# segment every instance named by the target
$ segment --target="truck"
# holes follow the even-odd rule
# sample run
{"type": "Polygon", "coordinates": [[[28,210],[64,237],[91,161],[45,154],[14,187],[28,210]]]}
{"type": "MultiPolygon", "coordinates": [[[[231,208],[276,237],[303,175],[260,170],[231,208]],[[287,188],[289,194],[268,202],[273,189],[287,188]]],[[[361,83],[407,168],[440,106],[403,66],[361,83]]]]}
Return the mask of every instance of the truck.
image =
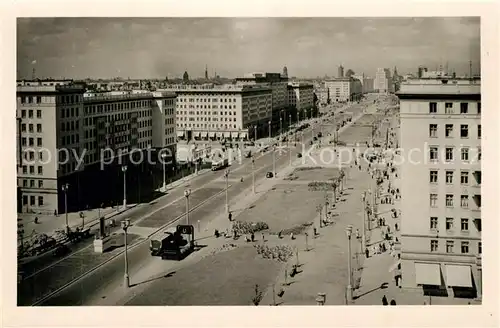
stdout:
{"type": "Polygon", "coordinates": [[[229,163],[227,158],[222,159],[214,160],[212,163],[212,171],[215,171],[225,167],[228,166],[229,163]]]}
{"type": "Polygon", "coordinates": [[[164,235],[158,238],[151,240],[150,245],[151,256],[159,256],[164,260],[175,260],[180,261],[189,255],[195,249],[194,236],[194,226],[190,225],[177,225],[177,226],[166,231],[164,235]]]}

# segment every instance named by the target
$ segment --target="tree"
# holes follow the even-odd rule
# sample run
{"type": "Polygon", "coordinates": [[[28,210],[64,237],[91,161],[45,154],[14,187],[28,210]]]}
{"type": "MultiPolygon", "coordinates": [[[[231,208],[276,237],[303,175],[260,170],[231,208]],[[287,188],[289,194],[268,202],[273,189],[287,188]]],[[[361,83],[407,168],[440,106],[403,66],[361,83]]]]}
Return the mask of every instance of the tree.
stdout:
{"type": "Polygon", "coordinates": [[[348,78],[355,74],[355,72],[353,70],[349,69],[348,69],[345,75],[347,76],[345,77],[349,77],[348,78]]]}

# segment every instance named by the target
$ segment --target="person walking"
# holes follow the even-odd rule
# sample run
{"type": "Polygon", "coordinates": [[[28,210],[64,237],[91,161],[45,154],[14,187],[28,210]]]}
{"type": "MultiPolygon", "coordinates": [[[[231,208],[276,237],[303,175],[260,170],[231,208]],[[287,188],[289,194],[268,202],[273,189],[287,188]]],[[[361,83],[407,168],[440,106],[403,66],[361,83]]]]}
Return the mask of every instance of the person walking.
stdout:
{"type": "Polygon", "coordinates": [[[386,296],[385,294],[382,298],[382,305],[386,306],[388,305],[388,301],[386,297],[386,296]]]}
{"type": "Polygon", "coordinates": [[[229,212],[228,217],[228,218],[231,223],[232,219],[232,212],[229,212]]]}
{"type": "Polygon", "coordinates": [[[365,248],[365,254],[366,258],[369,258],[369,249],[367,248],[365,248]]]}
{"type": "Polygon", "coordinates": [[[391,307],[393,305],[396,305],[396,302],[393,298],[390,303],[391,307]]]}

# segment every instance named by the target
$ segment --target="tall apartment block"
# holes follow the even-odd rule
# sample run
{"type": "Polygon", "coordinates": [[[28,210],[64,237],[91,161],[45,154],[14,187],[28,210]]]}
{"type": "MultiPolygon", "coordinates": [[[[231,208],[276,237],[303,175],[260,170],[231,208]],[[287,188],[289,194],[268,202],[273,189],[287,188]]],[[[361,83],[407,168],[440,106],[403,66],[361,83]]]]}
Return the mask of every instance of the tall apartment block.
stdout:
{"type": "Polygon", "coordinates": [[[481,240],[481,88],[479,79],[456,79],[444,77],[438,79],[410,79],[403,83],[400,90],[397,94],[400,100],[401,136],[401,147],[404,159],[401,169],[402,186],[401,213],[401,264],[403,288],[417,288],[422,290],[425,295],[435,296],[480,298],[482,289],[481,240]]]}
{"type": "Polygon", "coordinates": [[[104,202],[114,202],[123,198],[123,173],[120,167],[127,165],[127,182],[133,182],[138,189],[132,188],[127,192],[138,197],[161,182],[156,176],[161,175],[162,167],[156,156],[161,149],[169,149],[164,153],[172,155],[171,165],[175,165],[176,139],[175,111],[176,97],[175,93],[99,94],[90,94],[85,92],[85,86],[68,81],[21,81],[17,81],[18,163],[18,212],[52,213],[64,211],[64,193],[62,187],[67,185],[68,210],[77,210],[90,206],[95,207],[104,202]],[[146,153],[153,159],[148,161],[146,153]]]}

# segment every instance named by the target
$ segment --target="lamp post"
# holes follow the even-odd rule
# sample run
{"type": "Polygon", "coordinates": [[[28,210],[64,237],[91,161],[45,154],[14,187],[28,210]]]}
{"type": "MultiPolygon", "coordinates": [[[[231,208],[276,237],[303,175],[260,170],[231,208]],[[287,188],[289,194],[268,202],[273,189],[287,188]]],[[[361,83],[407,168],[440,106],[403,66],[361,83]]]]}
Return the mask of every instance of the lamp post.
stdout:
{"type": "Polygon", "coordinates": [[[276,175],[276,161],[275,156],[276,146],[273,146],[273,179],[276,175]]]}
{"type": "Polygon", "coordinates": [[[230,171],[229,169],[226,169],[224,175],[226,185],[225,200],[225,205],[226,213],[229,213],[228,193],[228,179],[230,171]]]}
{"type": "Polygon", "coordinates": [[[351,241],[352,229],[352,225],[348,225],[346,229],[346,232],[348,240],[348,278],[347,293],[347,297],[350,302],[352,299],[352,279],[351,258],[351,241]]]}
{"type": "Polygon", "coordinates": [[[271,139],[271,121],[268,121],[268,127],[269,139],[271,139]]]}
{"type": "Polygon", "coordinates": [[[254,128],[254,141],[256,144],[257,140],[257,125],[255,125],[254,128]]]}
{"type": "Polygon", "coordinates": [[[162,188],[165,193],[166,191],[166,171],[165,158],[167,157],[166,154],[163,153],[161,156],[162,160],[163,176],[163,186],[162,188]]]}
{"type": "Polygon", "coordinates": [[[62,185],[62,189],[64,193],[65,197],[64,196],[65,210],[65,217],[66,231],[68,234],[69,230],[68,216],[67,199],[67,193],[69,188],[69,184],[67,183],[66,183],[62,185]]]}
{"type": "Polygon", "coordinates": [[[191,189],[188,189],[184,191],[184,195],[186,199],[186,225],[189,225],[189,197],[191,193],[191,189]]]}
{"type": "Polygon", "coordinates": [[[362,239],[361,243],[362,247],[362,250],[365,250],[366,246],[366,191],[365,191],[362,196],[363,209],[362,222],[362,239]]]}
{"type": "Polygon", "coordinates": [[[125,256],[125,265],[124,282],[124,286],[127,288],[131,287],[130,286],[130,281],[128,271],[128,248],[127,235],[127,231],[130,225],[130,221],[131,220],[127,219],[121,221],[121,226],[124,231],[125,256]]]}
{"type": "Polygon", "coordinates": [[[253,155],[252,158],[252,189],[254,194],[256,193],[255,184],[255,159],[253,155]]]}
{"type": "Polygon", "coordinates": [[[126,196],[126,176],[127,166],[125,165],[123,165],[121,169],[122,169],[123,175],[123,210],[125,210],[127,205],[126,196]]]}

